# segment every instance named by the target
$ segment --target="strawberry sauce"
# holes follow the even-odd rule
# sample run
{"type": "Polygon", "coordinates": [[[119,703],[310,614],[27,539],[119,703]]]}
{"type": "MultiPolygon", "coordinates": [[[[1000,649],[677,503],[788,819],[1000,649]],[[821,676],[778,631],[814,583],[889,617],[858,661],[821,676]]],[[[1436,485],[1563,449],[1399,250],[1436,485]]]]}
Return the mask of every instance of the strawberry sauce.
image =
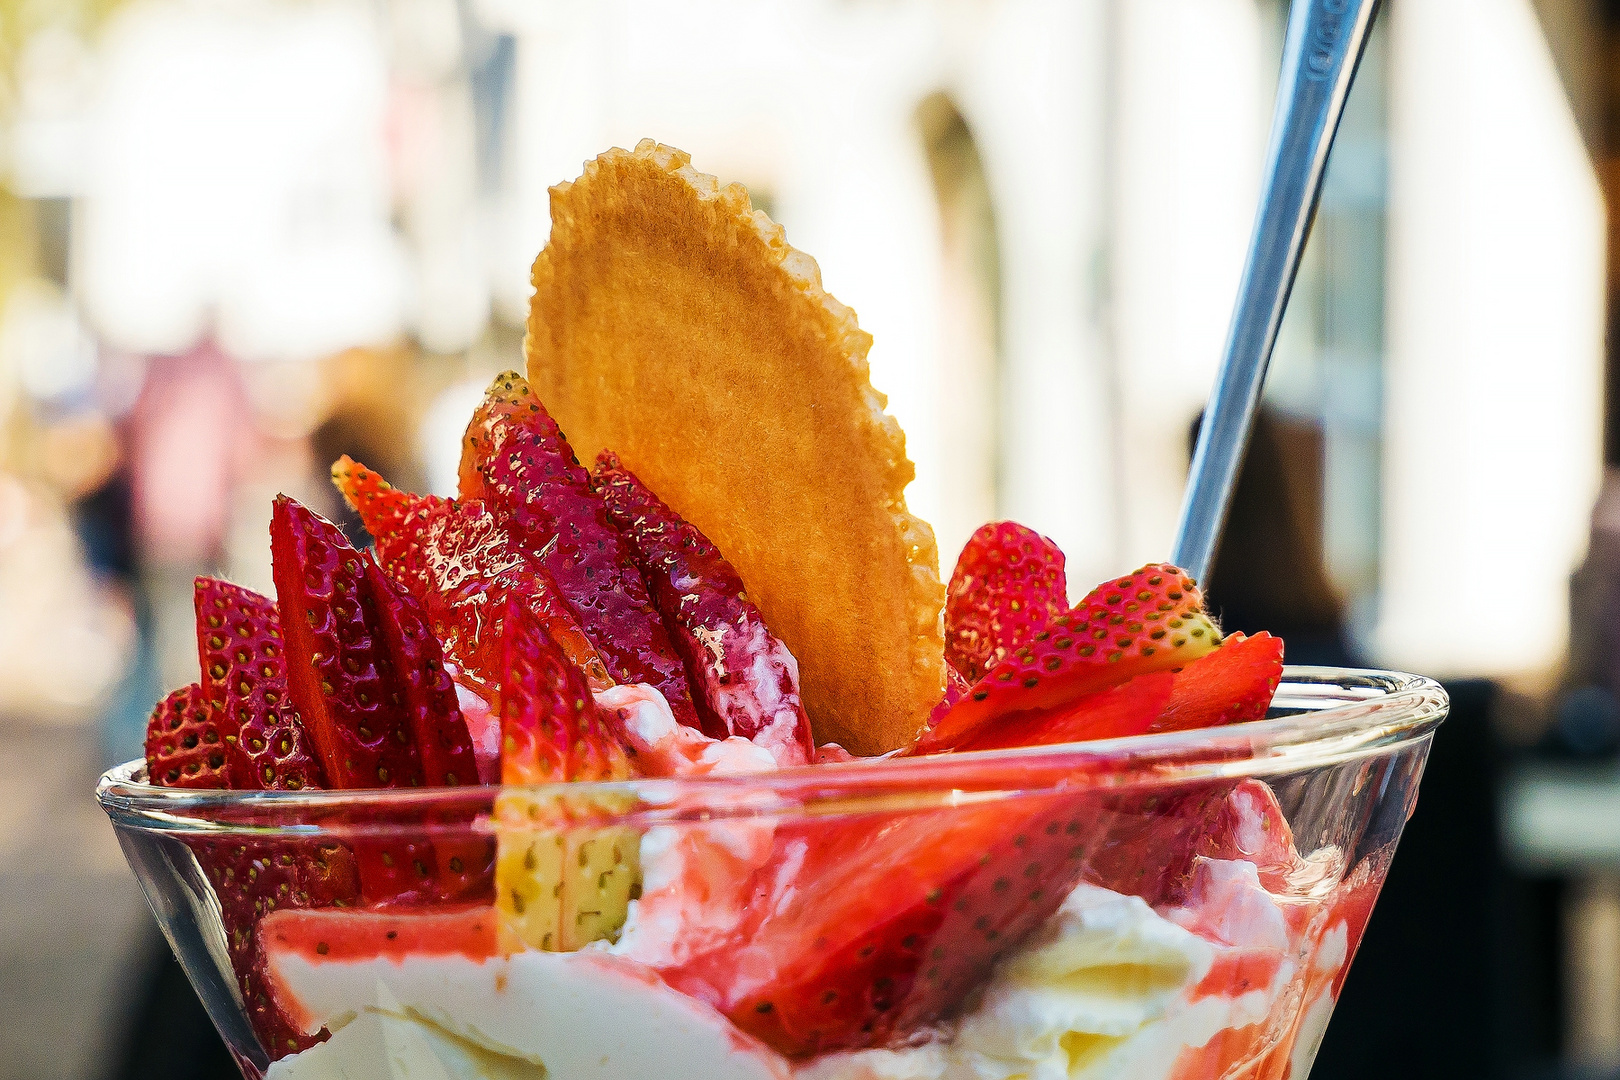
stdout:
{"type": "Polygon", "coordinates": [[[454,909],[436,908],[431,913],[411,914],[349,910],[281,910],[266,916],[261,927],[267,953],[292,953],[312,963],[340,962],[385,959],[399,965],[411,957],[459,955],[478,962],[497,956],[496,911],[490,907],[479,905],[454,909]]]}

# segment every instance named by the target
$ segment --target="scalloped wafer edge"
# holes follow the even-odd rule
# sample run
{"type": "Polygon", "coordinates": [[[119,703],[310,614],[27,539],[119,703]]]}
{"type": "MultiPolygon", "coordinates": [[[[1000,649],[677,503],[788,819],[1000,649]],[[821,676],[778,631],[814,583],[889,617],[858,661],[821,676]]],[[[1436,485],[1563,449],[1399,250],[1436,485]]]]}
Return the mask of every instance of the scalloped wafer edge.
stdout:
{"type": "MultiPolygon", "coordinates": [[[[887,398],[870,385],[867,354],[872,338],[858,327],[854,312],[824,291],[815,259],[787,244],[783,228],[752,206],[746,189],[695,170],[685,152],[644,139],[633,151],[614,149],[587,163],[581,178],[551,188],[552,237],[534,263],[532,301],[526,346],[530,379],[584,457],[605,448],[616,450],[668,502],[712,538],[733,561],[767,620],[800,660],[805,700],[819,740],[835,740],[860,753],[879,753],[906,743],[920,730],[944,687],[942,584],[932,527],[907,511],[903,491],[915,474],[898,421],[886,413],[887,398]],[[717,258],[756,258],[749,282],[804,318],[798,327],[820,341],[819,362],[826,370],[811,373],[839,394],[854,390],[847,443],[859,454],[886,524],[872,526],[871,547],[894,546],[886,565],[882,550],[867,569],[875,579],[893,578],[863,609],[848,613],[866,624],[864,646],[836,626],[818,625],[815,615],[789,617],[778,593],[796,588],[774,580],[783,567],[749,550],[727,550],[728,523],[691,498],[647,449],[606,444],[592,415],[603,403],[579,401],[569,388],[567,328],[553,318],[569,301],[567,260],[614,209],[615,187],[630,182],[662,186],[672,200],[687,200],[709,232],[678,237],[693,242],[689,255],[700,263],[709,252],[704,243],[719,243],[717,258]],[[884,635],[884,623],[895,623],[893,636],[884,635]]],[[[774,477],[773,484],[816,483],[817,478],[774,477]]],[[[730,512],[745,515],[749,507],[738,504],[730,512]]],[[[683,227],[682,222],[666,221],[658,226],[683,227]]],[[[844,617],[829,610],[826,622],[844,617]]]]}

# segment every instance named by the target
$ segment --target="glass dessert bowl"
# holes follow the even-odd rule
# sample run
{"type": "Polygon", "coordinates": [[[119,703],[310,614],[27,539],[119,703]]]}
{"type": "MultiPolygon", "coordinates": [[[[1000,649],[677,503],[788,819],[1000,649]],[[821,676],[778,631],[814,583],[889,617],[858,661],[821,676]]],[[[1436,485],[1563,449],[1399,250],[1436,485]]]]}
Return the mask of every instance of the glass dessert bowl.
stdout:
{"type": "Polygon", "coordinates": [[[108,773],[100,798],[171,942],[247,1076],[258,1078],[829,1078],[885,1080],[1285,1077],[1306,1073],[1407,815],[1444,694],[1427,680],[1378,672],[1284,671],[1281,638],[1221,630],[1191,575],[1160,562],[1102,581],[1072,604],[1065,554],[1053,540],[1013,521],[976,529],[944,580],[931,528],[905,508],[905,438],[866,376],[869,337],[741,188],[695,172],[684,153],[648,141],[598,156],[578,180],[553,189],[551,238],[535,261],[525,369],[496,375],[464,434],[456,498],[411,492],[344,455],[331,475],[374,543],[360,548],[332,522],[285,495],[270,510],[271,597],[209,576],[195,581],[198,677],[159,700],[148,723],[144,762],[108,773]]]}
{"type": "Polygon", "coordinates": [[[229,791],[150,786],[138,761],[109,771],[97,794],[176,954],[247,1077],[851,1078],[1112,1077],[1183,1079],[1306,1076],[1415,797],[1432,732],[1448,705],[1434,681],[1388,672],[1287,668],[1264,721],[1079,743],[834,763],[741,775],[405,790],[229,791]],[[367,896],[355,866],[400,868],[381,902],[367,896]]]}

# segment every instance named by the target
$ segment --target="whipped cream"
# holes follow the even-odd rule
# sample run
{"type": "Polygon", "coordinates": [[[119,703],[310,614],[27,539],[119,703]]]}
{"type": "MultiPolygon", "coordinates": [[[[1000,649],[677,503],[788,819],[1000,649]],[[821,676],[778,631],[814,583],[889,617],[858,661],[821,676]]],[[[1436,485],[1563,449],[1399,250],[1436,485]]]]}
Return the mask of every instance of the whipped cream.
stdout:
{"type": "Polygon", "coordinates": [[[507,1080],[548,1080],[546,1068],[523,1059],[500,1054],[450,1033],[394,999],[385,986],[378,989],[379,1005],[352,1018],[325,1043],[271,1065],[266,1080],[507,1080]]]}
{"type": "Polygon", "coordinates": [[[638,768],[646,775],[658,777],[743,774],[767,771],[782,765],[803,764],[803,755],[794,748],[798,759],[779,762],[773,755],[775,750],[735,735],[719,741],[678,723],[661,692],[648,684],[620,684],[593,694],[597,708],[617,714],[621,730],[638,768]]]}
{"type": "MultiPolygon", "coordinates": [[[[751,730],[753,743],[766,748],[781,767],[808,764],[807,752],[796,736],[803,710],[796,689],[799,679],[798,663],[784,643],[774,637],[759,617],[740,616],[736,624],[719,626],[710,646],[715,654],[715,665],[701,664],[699,674],[705,695],[713,702],[716,712],[728,721],[731,730],[751,730]],[[745,678],[726,679],[722,656],[727,654],[751,657],[745,678]],[[742,643],[730,646],[723,642],[728,635],[740,638],[742,643]]],[[[690,583],[677,578],[676,588],[689,589],[690,583]]]]}
{"type": "MultiPolygon", "coordinates": [[[[613,951],[652,966],[674,965],[727,939],[750,897],[751,874],[771,858],[775,829],[771,819],[721,821],[701,826],[653,827],[641,839],[642,893],[630,903],[627,918],[613,951]]],[[[772,757],[781,747],[769,748],[735,735],[719,741],[678,723],[658,689],[643,684],[616,686],[594,695],[598,708],[616,711],[627,743],[643,771],[662,776],[736,775],[763,773],[790,762],[772,757]]],[[[799,862],[787,859],[776,879],[783,881],[797,873],[799,862]]],[[[790,738],[782,745],[802,763],[802,752],[790,738]]]]}
{"type": "Polygon", "coordinates": [[[481,960],[459,955],[314,962],[296,950],[270,951],[267,965],[278,998],[295,1003],[312,1031],[323,1025],[332,1031],[332,1039],[272,1065],[266,1080],[416,1080],[421,1077],[571,1080],[621,1080],[633,1077],[688,1077],[709,1080],[786,1080],[792,1072],[779,1056],[742,1033],[707,1006],[671,990],[647,970],[592,949],[573,953],[524,952],[481,960]]]}

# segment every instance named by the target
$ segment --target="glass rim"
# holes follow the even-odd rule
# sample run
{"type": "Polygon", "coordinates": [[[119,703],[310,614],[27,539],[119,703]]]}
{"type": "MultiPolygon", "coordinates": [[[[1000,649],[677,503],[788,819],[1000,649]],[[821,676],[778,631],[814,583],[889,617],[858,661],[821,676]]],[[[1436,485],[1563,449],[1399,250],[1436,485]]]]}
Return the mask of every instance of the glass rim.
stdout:
{"type": "Polygon", "coordinates": [[[328,822],[460,809],[487,809],[496,797],[587,802],[603,809],[597,818],[641,825],[744,816],[862,812],[911,804],[936,807],[1001,798],[1279,775],[1386,753],[1428,736],[1449,711],[1449,697],[1438,682],[1426,677],[1388,670],[1287,666],[1272,705],[1285,714],[1224,727],[1128,736],[1104,740],[901,758],[885,757],[795,767],[756,773],[522,786],[472,785],[449,788],[253,791],[161,787],[138,779],[145,762],[139,758],[107,770],[96,785],[97,800],[116,825],[147,831],[317,835],[356,831],[352,824],[336,830],[328,822]],[[262,824],[265,815],[284,823],[262,824]]]}

